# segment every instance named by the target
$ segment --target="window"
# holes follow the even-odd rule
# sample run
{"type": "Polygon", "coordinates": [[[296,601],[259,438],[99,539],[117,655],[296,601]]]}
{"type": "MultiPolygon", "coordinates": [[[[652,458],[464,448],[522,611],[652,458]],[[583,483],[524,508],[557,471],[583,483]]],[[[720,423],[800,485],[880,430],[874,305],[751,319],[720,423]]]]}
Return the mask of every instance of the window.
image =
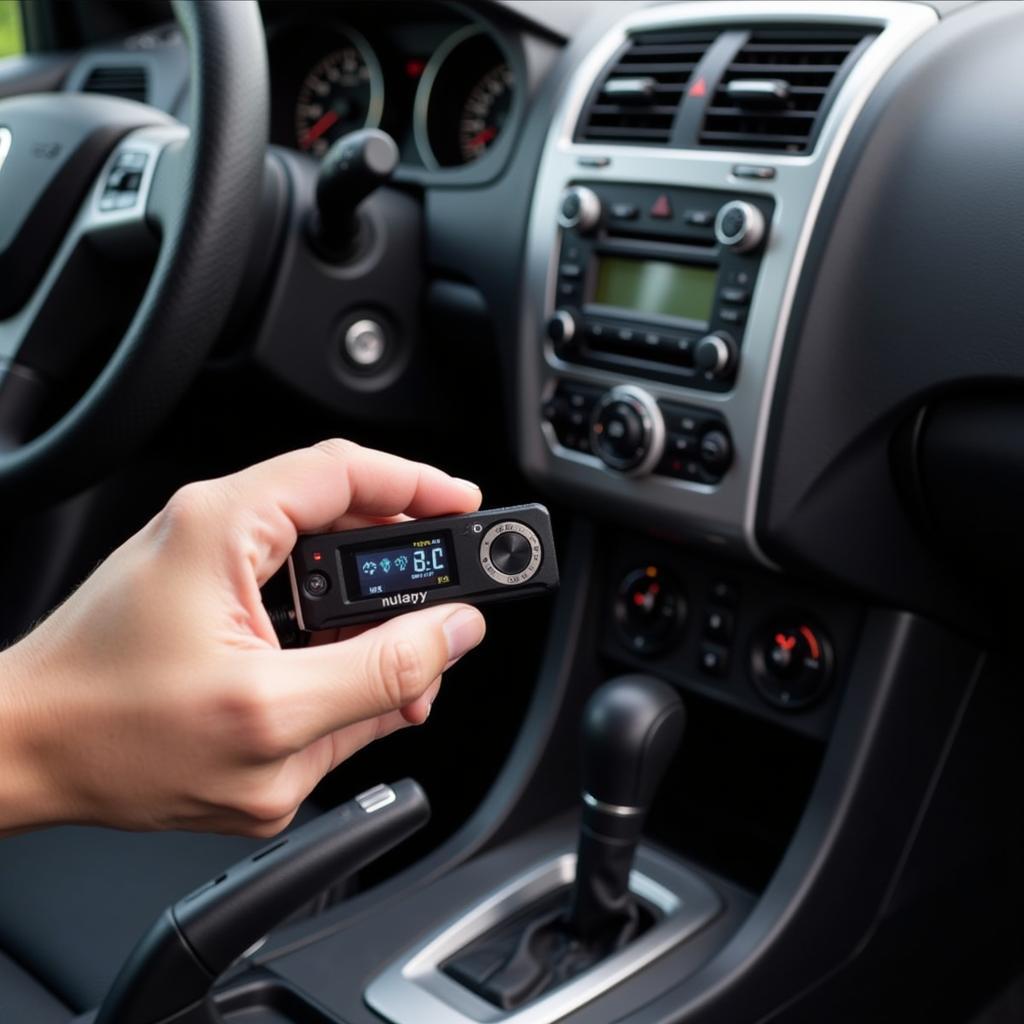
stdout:
{"type": "Polygon", "coordinates": [[[20,0],[0,0],[0,58],[24,52],[24,42],[20,6],[20,0]]]}

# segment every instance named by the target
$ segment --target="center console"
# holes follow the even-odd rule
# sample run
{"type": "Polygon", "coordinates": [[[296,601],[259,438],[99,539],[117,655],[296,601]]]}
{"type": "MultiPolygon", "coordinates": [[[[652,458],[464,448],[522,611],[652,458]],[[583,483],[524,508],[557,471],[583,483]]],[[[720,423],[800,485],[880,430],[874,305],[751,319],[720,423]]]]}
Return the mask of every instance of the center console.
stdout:
{"type": "Polygon", "coordinates": [[[808,242],[835,160],[875,83],[900,53],[933,22],[933,14],[915,4],[841,3],[735,3],[659,5],[627,17],[589,52],[568,84],[551,125],[537,180],[527,241],[518,366],[518,443],[525,471],[544,486],[624,517],[642,516],[646,525],[666,527],[771,564],[758,545],[756,522],[769,418],[793,297],[804,263],[808,242]]]}

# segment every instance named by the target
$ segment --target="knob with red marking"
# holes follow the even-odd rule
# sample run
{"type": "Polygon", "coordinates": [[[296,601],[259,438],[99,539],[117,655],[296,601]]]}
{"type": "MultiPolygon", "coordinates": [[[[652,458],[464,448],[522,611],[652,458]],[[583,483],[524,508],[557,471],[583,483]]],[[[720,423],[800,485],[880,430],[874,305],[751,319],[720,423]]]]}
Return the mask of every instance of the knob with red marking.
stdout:
{"type": "Polygon", "coordinates": [[[648,655],[664,651],[679,639],[687,612],[687,603],[681,587],[671,574],[656,565],[651,564],[631,571],[624,577],[617,590],[614,611],[615,623],[621,639],[632,652],[648,655]]]}
{"type": "Polygon", "coordinates": [[[831,645],[825,633],[818,627],[802,617],[768,622],[755,632],[750,657],[752,681],[761,695],[773,705],[790,710],[807,707],[820,698],[827,688],[833,672],[833,657],[831,645]]]}

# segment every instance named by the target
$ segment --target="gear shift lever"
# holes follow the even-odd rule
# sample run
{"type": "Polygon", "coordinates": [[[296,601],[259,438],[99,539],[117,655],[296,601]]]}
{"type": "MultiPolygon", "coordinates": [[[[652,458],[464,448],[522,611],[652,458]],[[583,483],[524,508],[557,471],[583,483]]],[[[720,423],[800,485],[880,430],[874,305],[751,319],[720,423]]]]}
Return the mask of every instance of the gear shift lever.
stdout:
{"type": "Polygon", "coordinates": [[[671,687],[651,677],[630,674],[608,682],[591,696],[584,711],[581,736],[584,804],[575,881],[567,898],[564,889],[534,906],[529,915],[501,924],[445,962],[444,971],[503,1010],[513,1010],[585,971],[635,938],[651,920],[650,912],[642,909],[629,890],[629,876],[644,822],[656,790],[681,739],[685,721],[683,703],[671,687]]]}
{"type": "Polygon", "coordinates": [[[635,675],[616,678],[595,691],[585,707],[582,731],[583,818],[579,840],[576,878],[571,897],[568,921],[573,932],[583,940],[599,939],[624,928],[630,934],[619,942],[627,941],[636,929],[637,907],[629,891],[629,875],[644,823],[656,791],[681,740],[685,723],[683,702],[670,686],[652,677],[635,675]]]}

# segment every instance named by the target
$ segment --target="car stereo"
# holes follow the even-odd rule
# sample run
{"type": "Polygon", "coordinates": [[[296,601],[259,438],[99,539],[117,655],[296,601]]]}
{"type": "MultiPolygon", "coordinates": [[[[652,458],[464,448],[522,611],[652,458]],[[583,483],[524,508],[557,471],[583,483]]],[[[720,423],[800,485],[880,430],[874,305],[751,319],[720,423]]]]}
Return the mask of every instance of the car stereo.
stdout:
{"type": "Polygon", "coordinates": [[[567,362],[610,368],[634,377],[643,377],[715,391],[730,390],[740,362],[746,315],[774,208],[771,197],[738,195],[703,189],[603,182],[573,184],[562,196],[558,218],[562,231],[555,296],[556,309],[546,328],[558,356],[567,362]]]}

